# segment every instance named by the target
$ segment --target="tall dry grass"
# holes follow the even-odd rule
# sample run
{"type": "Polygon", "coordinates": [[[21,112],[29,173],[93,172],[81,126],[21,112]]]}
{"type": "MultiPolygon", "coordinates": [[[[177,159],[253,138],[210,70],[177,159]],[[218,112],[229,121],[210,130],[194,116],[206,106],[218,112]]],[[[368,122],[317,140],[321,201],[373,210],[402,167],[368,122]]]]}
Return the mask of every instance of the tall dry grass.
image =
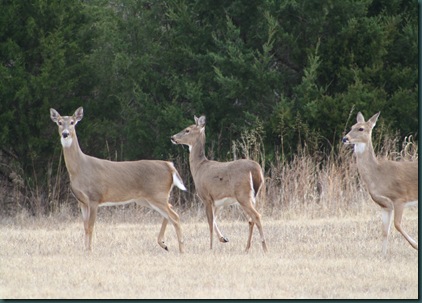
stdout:
{"type": "MultiPolygon", "coordinates": [[[[366,190],[361,183],[351,148],[345,147],[340,143],[327,153],[309,152],[305,146],[298,151],[290,160],[283,155],[276,154],[273,161],[267,160],[262,137],[262,128],[258,127],[242,133],[239,139],[232,142],[231,153],[227,155],[228,160],[247,158],[257,161],[263,169],[266,177],[266,198],[260,205],[261,211],[266,215],[281,218],[298,215],[311,217],[342,216],[352,213],[358,213],[370,198],[366,190]]],[[[0,196],[4,197],[0,211],[1,216],[15,216],[21,211],[26,211],[36,216],[45,215],[50,216],[56,214],[64,206],[69,209],[72,216],[79,216],[79,210],[76,202],[70,190],[68,174],[61,154],[50,160],[47,169],[47,173],[43,182],[37,180],[35,172],[32,176],[24,176],[23,171],[15,161],[11,164],[5,164],[9,159],[3,159],[0,153],[0,196]]],[[[185,192],[177,190],[173,191],[170,202],[181,211],[196,215],[202,210],[202,204],[196,194],[189,166],[189,154],[186,148],[178,147],[178,155],[173,160],[189,191],[185,192]]],[[[400,142],[397,136],[382,133],[374,138],[374,143],[378,157],[402,161],[418,161],[418,146],[411,135],[400,142]]],[[[127,205],[124,209],[139,209],[134,205],[127,205]]],[[[221,215],[231,214],[231,208],[227,211],[221,215]]],[[[210,158],[214,154],[210,150],[210,158]]]]}
{"type": "Polygon", "coordinates": [[[327,156],[311,155],[304,153],[295,155],[290,162],[271,164],[267,180],[268,195],[270,203],[270,214],[279,215],[285,218],[293,216],[305,216],[310,218],[341,217],[358,214],[365,211],[365,205],[370,202],[370,197],[360,179],[352,150],[340,147],[338,153],[327,156]]]}

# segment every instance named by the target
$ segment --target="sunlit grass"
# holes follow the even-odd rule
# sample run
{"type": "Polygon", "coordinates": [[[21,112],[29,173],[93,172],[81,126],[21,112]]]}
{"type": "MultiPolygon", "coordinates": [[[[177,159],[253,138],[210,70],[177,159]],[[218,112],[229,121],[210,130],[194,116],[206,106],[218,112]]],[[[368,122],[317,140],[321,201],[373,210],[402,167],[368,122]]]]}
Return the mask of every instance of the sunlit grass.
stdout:
{"type": "MultiPolygon", "coordinates": [[[[382,255],[381,218],[380,207],[374,203],[360,180],[351,150],[339,149],[339,153],[323,157],[300,153],[291,160],[272,163],[266,170],[266,202],[258,204],[269,252],[264,255],[256,229],[249,253],[245,253],[248,231],[247,219],[238,205],[225,208],[218,220],[220,229],[230,242],[222,244],[215,237],[213,251],[209,251],[209,230],[202,204],[196,195],[193,184],[186,184],[190,190],[186,194],[174,189],[171,201],[180,216],[186,252],[180,255],[174,229],[169,223],[166,234],[166,243],[171,251],[165,252],[156,242],[162,219],[157,212],[135,205],[100,208],[93,236],[93,252],[85,252],[83,243],[84,233],[82,220],[78,214],[75,200],[68,193],[56,206],[51,215],[34,215],[22,208],[12,216],[0,216],[0,297],[21,299],[52,298],[248,298],[256,299],[283,298],[394,298],[400,299],[418,298],[418,252],[392,227],[387,256],[382,255]]],[[[418,209],[414,207],[405,210],[402,226],[414,239],[418,241],[418,209]]],[[[253,147],[240,145],[239,149],[249,149],[247,154],[262,164],[261,150],[255,141],[253,147]]],[[[409,149],[411,153],[383,153],[388,158],[400,154],[402,158],[417,160],[417,150],[409,149]]],[[[188,162],[174,163],[186,181],[189,173],[188,162]]],[[[68,188],[59,188],[56,192],[68,192],[68,188]]]]}
{"type": "MultiPolygon", "coordinates": [[[[371,211],[366,214],[341,218],[328,218],[312,219],[302,216],[292,219],[280,219],[264,218],[264,230],[270,251],[264,255],[255,230],[251,251],[244,253],[248,231],[247,222],[241,218],[223,218],[219,226],[230,242],[223,244],[214,239],[214,249],[210,252],[208,226],[204,217],[181,214],[187,252],[182,255],[178,253],[176,236],[173,227],[169,226],[165,237],[171,251],[166,252],[157,245],[156,240],[160,226],[160,216],[151,213],[148,218],[143,214],[135,215],[125,222],[121,214],[124,210],[115,209],[116,215],[101,213],[94,234],[94,250],[90,253],[83,251],[83,228],[80,218],[60,220],[56,217],[32,219],[23,217],[12,220],[3,220],[0,226],[0,285],[0,297],[6,298],[242,298],[418,298],[418,254],[396,230],[392,231],[388,256],[381,255],[381,219],[371,211]]],[[[412,236],[417,236],[417,209],[407,209],[405,227],[412,236]]]]}

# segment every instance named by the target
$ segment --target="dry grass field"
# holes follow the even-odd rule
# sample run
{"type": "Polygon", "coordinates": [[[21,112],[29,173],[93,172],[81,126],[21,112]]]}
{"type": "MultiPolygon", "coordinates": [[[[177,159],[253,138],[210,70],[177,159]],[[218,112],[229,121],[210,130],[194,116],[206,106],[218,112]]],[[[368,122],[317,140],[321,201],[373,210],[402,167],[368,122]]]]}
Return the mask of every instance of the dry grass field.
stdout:
{"type": "MultiPolygon", "coordinates": [[[[270,253],[264,254],[258,240],[258,233],[256,229],[250,253],[244,253],[248,229],[246,220],[236,208],[227,211],[221,220],[220,228],[230,241],[224,244],[214,240],[214,249],[210,252],[208,228],[203,211],[181,213],[182,226],[185,238],[186,253],[181,255],[178,251],[175,232],[172,226],[168,226],[166,237],[170,252],[163,251],[155,241],[162,221],[157,213],[134,207],[127,209],[120,207],[101,208],[94,233],[93,251],[89,253],[83,250],[83,226],[80,218],[69,216],[66,210],[51,217],[31,217],[23,213],[13,218],[2,218],[0,224],[0,297],[9,299],[70,298],[244,298],[262,299],[279,298],[387,298],[418,299],[418,254],[396,230],[392,230],[388,255],[381,255],[381,223],[379,207],[367,200],[358,213],[316,217],[297,212],[273,212],[262,217],[270,253]]],[[[417,241],[418,225],[418,208],[410,208],[405,211],[404,227],[417,241]]]]}
{"type": "MultiPolygon", "coordinates": [[[[84,236],[83,223],[65,180],[59,181],[65,172],[58,173],[59,182],[47,191],[54,193],[45,200],[41,200],[48,195],[32,193],[28,199],[33,210],[32,214],[21,205],[24,195],[18,193],[14,199],[17,212],[8,215],[0,210],[0,297],[9,299],[74,298],[154,299],[171,298],[254,299],[326,298],[345,299],[418,299],[418,252],[392,227],[387,255],[382,255],[381,209],[371,199],[361,181],[350,149],[339,149],[339,153],[323,157],[300,153],[289,162],[277,161],[266,167],[266,202],[259,205],[269,252],[264,254],[255,228],[251,251],[245,253],[249,224],[239,207],[233,206],[224,209],[219,220],[219,227],[230,242],[223,244],[214,239],[214,250],[209,250],[209,232],[203,205],[197,198],[192,184],[188,182],[189,168],[186,161],[174,161],[189,190],[186,194],[174,189],[171,201],[180,216],[185,242],[185,254],[179,254],[174,228],[169,223],[165,240],[171,251],[164,251],[156,242],[162,219],[157,212],[133,205],[100,208],[94,231],[92,252],[84,251],[83,240],[84,236]]],[[[402,158],[418,161],[417,144],[405,141],[402,151],[395,149],[397,141],[384,140],[378,156],[394,159],[402,158]]],[[[418,242],[418,207],[405,209],[402,226],[418,242]]],[[[243,147],[245,155],[258,160],[263,158],[259,153],[243,147]]],[[[0,196],[6,192],[0,189],[0,196]]]]}

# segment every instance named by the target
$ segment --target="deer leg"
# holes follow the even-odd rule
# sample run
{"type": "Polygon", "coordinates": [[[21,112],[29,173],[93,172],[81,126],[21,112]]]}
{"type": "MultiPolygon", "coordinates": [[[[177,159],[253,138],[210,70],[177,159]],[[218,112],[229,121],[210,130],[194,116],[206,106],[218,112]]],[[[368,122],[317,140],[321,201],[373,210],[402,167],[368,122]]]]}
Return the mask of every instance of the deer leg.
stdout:
{"type": "Polygon", "coordinates": [[[180,220],[178,214],[172,210],[169,204],[167,202],[167,211],[169,215],[169,218],[172,223],[174,227],[178,238],[179,246],[179,252],[182,253],[184,252],[184,242],[182,233],[180,225],[180,220]]]}
{"type": "Polygon", "coordinates": [[[252,234],[253,234],[254,222],[253,223],[252,219],[249,219],[249,233],[246,249],[247,252],[249,250],[251,246],[252,234]]]}
{"type": "Polygon", "coordinates": [[[383,226],[382,230],[383,236],[383,246],[382,250],[384,255],[387,253],[388,239],[390,231],[390,229],[392,221],[392,214],[393,210],[391,209],[386,208],[382,208],[382,222],[383,226]]]}
{"type": "Polygon", "coordinates": [[[394,206],[394,225],[397,230],[401,233],[414,249],[418,250],[418,243],[414,240],[405,232],[401,226],[401,222],[403,214],[404,208],[404,204],[400,203],[395,203],[394,206]]]}
{"type": "MultiPolygon", "coordinates": [[[[251,246],[251,240],[252,240],[254,224],[255,224],[251,217],[248,222],[249,224],[249,232],[247,244],[245,252],[249,251],[249,250],[251,246]]],[[[252,198],[251,197],[252,201],[251,207],[253,207],[253,209],[256,205],[256,200],[254,196],[253,198],[253,193],[251,194],[252,198]]]]}
{"type": "Polygon", "coordinates": [[[162,224],[158,237],[157,241],[160,246],[164,249],[168,251],[168,248],[164,241],[164,234],[168,223],[168,219],[164,218],[162,224]]]}
{"type": "MultiPolygon", "coordinates": [[[[268,251],[262,227],[261,219],[261,215],[256,211],[252,204],[250,197],[249,197],[242,199],[238,199],[239,202],[244,210],[250,218],[250,222],[255,223],[259,231],[262,245],[264,252],[268,251]]],[[[250,247],[250,242],[252,238],[253,224],[249,223],[249,233],[248,242],[247,244],[246,251],[248,251],[250,247]]]]}
{"type": "Polygon", "coordinates": [[[91,202],[88,208],[89,209],[88,216],[88,220],[84,221],[85,225],[85,241],[87,250],[91,251],[92,249],[92,235],[96,218],[97,214],[98,205],[97,203],[93,203],[91,202]]]}
{"type": "Polygon", "coordinates": [[[217,225],[216,221],[220,212],[222,208],[222,206],[215,208],[214,217],[214,224],[213,222],[214,228],[218,236],[219,241],[223,243],[225,243],[229,242],[228,238],[224,236],[223,235],[219,229],[217,225]]]}
{"type": "Polygon", "coordinates": [[[168,248],[163,239],[164,238],[164,234],[168,221],[171,222],[175,229],[178,240],[179,246],[179,252],[182,253],[184,252],[184,244],[183,237],[180,225],[180,221],[179,217],[176,212],[172,210],[170,205],[167,201],[167,198],[164,198],[165,203],[162,203],[163,199],[157,199],[149,201],[148,202],[151,208],[159,212],[164,218],[160,231],[158,238],[158,244],[163,248],[168,251],[168,248]]]}
{"type": "Polygon", "coordinates": [[[84,242],[85,248],[86,250],[90,250],[89,243],[88,231],[89,227],[88,222],[89,222],[90,208],[86,204],[79,201],[79,205],[81,209],[82,218],[84,226],[85,235],[84,242]]]}
{"type": "Polygon", "coordinates": [[[213,208],[211,202],[212,201],[206,201],[205,204],[205,209],[209,226],[210,238],[210,249],[212,249],[213,241],[213,235],[214,219],[213,208]]]}

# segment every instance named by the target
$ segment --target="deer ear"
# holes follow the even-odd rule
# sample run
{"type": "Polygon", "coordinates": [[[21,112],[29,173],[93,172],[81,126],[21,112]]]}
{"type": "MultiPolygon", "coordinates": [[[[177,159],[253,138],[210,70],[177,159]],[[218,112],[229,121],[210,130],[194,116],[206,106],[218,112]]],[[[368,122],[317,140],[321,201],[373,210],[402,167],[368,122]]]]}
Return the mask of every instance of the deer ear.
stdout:
{"type": "Polygon", "coordinates": [[[380,112],[377,113],[371,117],[371,118],[367,121],[371,123],[372,127],[374,127],[377,121],[380,114],[380,112]]]}
{"type": "Polygon", "coordinates": [[[76,121],[80,121],[83,117],[83,107],[80,107],[75,111],[74,116],[76,120],[76,121]]]}
{"type": "Polygon", "coordinates": [[[202,116],[198,118],[199,117],[194,116],[194,118],[196,126],[204,127],[205,125],[206,120],[205,116],[202,116]]]}
{"type": "Polygon", "coordinates": [[[60,116],[60,115],[55,109],[51,108],[50,109],[50,116],[51,120],[55,123],[57,123],[58,119],[60,116]]]}
{"type": "Polygon", "coordinates": [[[206,120],[205,116],[201,116],[201,117],[196,120],[198,121],[196,121],[198,126],[203,127],[205,127],[206,121],[206,120]]]}
{"type": "Polygon", "coordinates": [[[361,112],[358,112],[357,117],[357,121],[358,123],[365,122],[364,116],[363,116],[361,112]]]}

